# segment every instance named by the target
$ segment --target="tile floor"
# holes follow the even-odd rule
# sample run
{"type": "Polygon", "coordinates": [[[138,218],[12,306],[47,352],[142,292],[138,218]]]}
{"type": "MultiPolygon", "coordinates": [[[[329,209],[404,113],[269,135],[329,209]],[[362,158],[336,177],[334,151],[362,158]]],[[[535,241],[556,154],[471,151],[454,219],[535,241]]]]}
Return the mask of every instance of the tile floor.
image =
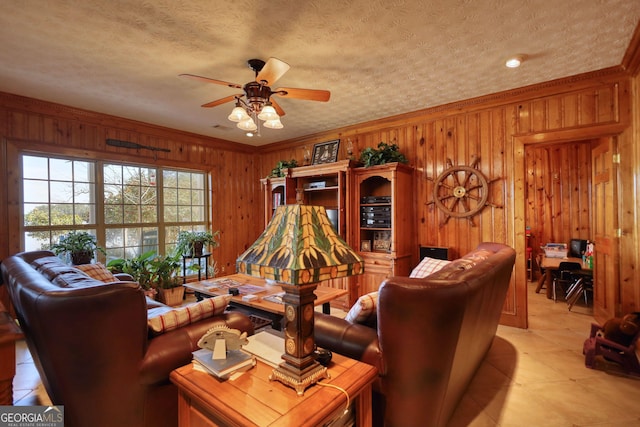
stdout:
{"type": "MultiPolygon", "coordinates": [[[[536,285],[530,284],[529,303],[529,330],[499,326],[497,336],[489,353],[469,387],[448,427],[537,426],[553,427],[600,426],[616,427],[640,426],[640,380],[619,376],[585,368],[581,345],[588,336],[593,318],[589,308],[577,306],[570,313],[564,302],[554,302],[532,291],[536,285]]],[[[21,342],[17,349],[17,373],[14,383],[14,404],[19,405],[40,405],[48,402],[26,347],[21,342]]]]}

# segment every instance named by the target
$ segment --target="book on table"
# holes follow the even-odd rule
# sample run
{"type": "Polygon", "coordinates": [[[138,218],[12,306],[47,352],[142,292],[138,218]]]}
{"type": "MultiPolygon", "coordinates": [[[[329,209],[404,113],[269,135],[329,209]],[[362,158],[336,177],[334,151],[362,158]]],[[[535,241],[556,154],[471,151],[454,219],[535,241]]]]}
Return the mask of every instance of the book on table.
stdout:
{"type": "Polygon", "coordinates": [[[192,353],[194,361],[205,370],[211,374],[222,379],[226,379],[234,373],[248,369],[255,365],[255,358],[251,355],[241,350],[230,350],[226,352],[226,358],[222,359],[214,359],[212,350],[206,349],[200,349],[192,353]]]}

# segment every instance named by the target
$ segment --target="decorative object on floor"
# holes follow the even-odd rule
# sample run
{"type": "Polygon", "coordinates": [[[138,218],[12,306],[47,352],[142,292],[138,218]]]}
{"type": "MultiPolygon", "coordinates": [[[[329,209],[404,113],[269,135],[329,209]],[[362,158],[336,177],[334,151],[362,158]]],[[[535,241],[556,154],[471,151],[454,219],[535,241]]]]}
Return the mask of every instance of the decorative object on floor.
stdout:
{"type": "Polygon", "coordinates": [[[51,246],[52,251],[57,255],[68,254],[73,265],[89,264],[94,257],[96,250],[106,254],[103,248],[97,245],[97,240],[95,236],[85,231],[80,231],[74,230],[60,237],[59,242],[51,246]]]}
{"type": "Polygon", "coordinates": [[[327,163],[333,163],[337,161],[338,157],[338,152],[340,140],[336,139],[331,141],[315,144],[313,150],[312,161],[312,165],[322,164],[327,163]]]}
{"type": "Polygon", "coordinates": [[[472,217],[478,213],[487,205],[498,208],[504,207],[488,201],[489,193],[489,184],[502,178],[495,178],[489,179],[477,168],[480,158],[474,155],[470,166],[453,166],[451,159],[447,159],[447,168],[435,180],[431,178],[426,178],[433,182],[433,200],[427,203],[427,205],[435,204],[445,215],[444,220],[440,222],[440,226],[444,226],[451,217],[458,218],[467,218],[471,226],[476,226],[472,217]]]}
{"type": "Polygon", "coordinates": [[[360,160],[365,167],[397,162],[407,164],[408,160],[403,154],[399,152],[399,148],[395,143],[389,144],[384,142],[380,142],[377,147],[377,149],[370,147],[365,148],[361,153],[360,160]]]}
{"type": "Polygon", "coordinates": [[[279,381],[295,389],[298,394],[302,395],[305,389],[328,375],[326,368],[319,364],[314,357],[315,344],[314,331],[314,301],[316,297],[314,293],[318,283],[325,280],[362,274],[364,270],[364,260],[337,235],[323,207],[303,205],[285,205],[277,208],[270,223],[254,244],[237,259],[237,271],[244,274],[277,281],[285,292],[283,299],[285,306],[285,353],[281,358],[285,361],[273,371],[270,379],[279,381]]]}
{"type": "Polygon", "coordinates": [[[253,131],[260,132],[258,119],[264,121],[264,127],[275,129],[284,128],[279,118],[285,114],[281,107],[270,97],[274,95],[287,98],[326,102],[330,99],[330,92],[325,90],[286,88],[271,90],[270,86],[286,73],[290,67],[287,63],[272,57],[266,63],[259,59],[251,59],[247,61],[248,66],[255,72],[255,81],[248,82],[244,86],[237,84],[189,74],[180,74],[180,76],[204,82],[222,85],[237,89],[243,89],[243,93],[228,96],[202,105],[206,108],[214,107],[235,100],[235,106],[228,118],[230,121],[237,122],[237,127],[248,132],[247,136],[253,136],[253,131]]]}
{"type": "Polygon", "coordinates": [[[583,350],[585,357],[585,366],[594,369],[599,369],[616,374],[628,375],[634,377],[640,377],[640,312],[633,312],[622,317],[608,320],[603,326],[592,324],[590,336],[584,343],[583,350]]]}

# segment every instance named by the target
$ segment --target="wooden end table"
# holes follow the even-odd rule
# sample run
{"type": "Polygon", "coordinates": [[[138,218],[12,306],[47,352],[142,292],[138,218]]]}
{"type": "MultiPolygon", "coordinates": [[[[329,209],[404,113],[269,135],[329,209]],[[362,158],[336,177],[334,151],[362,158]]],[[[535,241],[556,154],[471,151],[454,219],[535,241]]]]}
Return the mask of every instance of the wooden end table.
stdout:
{"type": "MultiPolygon", "coordinates": [[[[171,372],[170,379],[178,388],[179,427],[192,426],[208,427],[219,426],[252,426],[287,427],[320,426],[343,415],[347,401],[345,394],[333,387],[322,386],[317,384],[306,389],[303,396],[298,396],[295,390],[277,381],[268,380],[273,368],[258,359],[257,365],[234,380],[221,381],[209,374],[194,370],[192,363],[171,372]]],[[[355,411],[356,427],[372,426],[371,401],[372,384],[377,376],[377,370],[373,366],[335,354],[328,370],[331,377],[320,382],[340,387],[345,390],[355,411]]]]}

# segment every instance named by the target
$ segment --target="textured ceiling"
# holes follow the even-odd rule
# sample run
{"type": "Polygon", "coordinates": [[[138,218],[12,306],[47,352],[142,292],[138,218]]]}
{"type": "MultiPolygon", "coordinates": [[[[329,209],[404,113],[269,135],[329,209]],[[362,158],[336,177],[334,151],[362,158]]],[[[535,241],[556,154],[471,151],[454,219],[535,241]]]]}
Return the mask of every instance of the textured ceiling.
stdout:
{"type": "Polygon", "coordinates": [[[9,0],[0,2],[0,91],[41,99],[251,145],[262,145],[327,130],[612,66],[619,65],[640,17],[640,0],[304,0],[300,1],[122,0],[9,0]],[[277,98],[286,115],[282,119],[284,130],[263,129],[260,137],[248,138],[226,118],[234,103],[206,109],[199,105],[237,93],[237,89],[180,78],[179,73],[190,73],[242,84],[255,78],[245,62],[252,57],[267,60],[271,55],[289,63],[292,67],[274,86],[330,90],[332,99],[327,103],[277,98]],[[528,59],[519,69],[506,69],[504,59],[515,53],[527,54],[528,59]]]}

